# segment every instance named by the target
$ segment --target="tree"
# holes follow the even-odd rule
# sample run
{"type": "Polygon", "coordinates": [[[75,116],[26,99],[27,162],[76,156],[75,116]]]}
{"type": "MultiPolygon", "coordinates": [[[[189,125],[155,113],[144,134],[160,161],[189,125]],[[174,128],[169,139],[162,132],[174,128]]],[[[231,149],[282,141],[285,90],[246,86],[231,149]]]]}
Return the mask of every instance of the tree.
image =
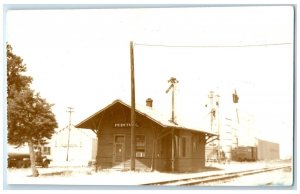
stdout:
{"type": "Polygon", "coordinates": [[[28,144],[32,171],[32,176],[38,176],[39,174],[36,168],[35,161],[34,145],[42,145],[46,143],[46,140],[51,138],[55,128],[57,127],[57,123],[55,117],[51,109],[53,105],[48,103],[45,99],[41,98],[39,93],[35,93],[34,90],[30,89],[30,83],[32,82],[32,78],[28,76],[22,75],[22,73],[26,72],[26,67],[21,58],[13,54],[11,46],[7,44],[7,80],[8,88],[7,103],[8,137],[8,143],[15,145],[20,146],[26,143],[28,144]]]}
{"type": "Polygon", "coordinates": [[[7,86],[8,98],[13,98],[13,95],[18,93],[25,89],[28,89],[32,81],[32,77],[23,75],[21,74],[27,71],[26,64],[23,64],[23,59],[22,61],[21,57],[15,55],[12,51],[12,47],[8,44],[6,45],[7,51],[7,86]]]}

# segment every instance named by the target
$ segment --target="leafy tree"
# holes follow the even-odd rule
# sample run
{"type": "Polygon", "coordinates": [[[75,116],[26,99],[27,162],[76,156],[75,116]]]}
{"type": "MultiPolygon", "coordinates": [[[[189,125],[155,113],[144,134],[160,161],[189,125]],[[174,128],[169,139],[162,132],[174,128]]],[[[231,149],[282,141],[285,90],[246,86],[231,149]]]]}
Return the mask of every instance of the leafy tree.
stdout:
{"type": "Polygon", "coordinates": [[[8,98],[13,98],[13,95],[18,93],[25,89],[28,89],[32,81],[32,77],[23,75],[22,73],[25,73],[27,69],[25,64],[23,64],[23,59],[22,61],[21,57],[15,55],[12,51],[12,47],[8,44],[6,45],[7,51],[7,86],[8,84],[7,90],[8,94],[8,98]]]}
{"type": "Polygon", "coordinates": [[[15,145],[20,146],[26,143],[28,144],[31,163],[32,173],[33,176],[38,176],[39,174],[36,168],[35,161],[34,145],[38,145],[45,144],[47,139],[51,138],[55,128],[57,127],[55,116],[52,112],[51,108],[53,105],[48,103],[45,99],[41,98],[39,93],[36,93],[29,88],[32,81],[31,77],[23,75],[22,73],[26,72],[26,66],[20,57],[13,54],[11,46],[7,44],[7,79],[8,89],[7,102],[8,138],[8,143],[15,145]]]}

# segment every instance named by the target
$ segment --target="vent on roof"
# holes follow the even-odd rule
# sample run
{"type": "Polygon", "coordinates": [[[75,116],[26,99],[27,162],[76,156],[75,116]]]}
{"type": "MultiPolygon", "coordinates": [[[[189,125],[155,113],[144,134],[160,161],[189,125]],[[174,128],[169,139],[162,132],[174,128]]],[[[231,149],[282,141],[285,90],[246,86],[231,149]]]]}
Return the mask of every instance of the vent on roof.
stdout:
{"type": "Polygon", "coordinates": [[[153,100],[150,98],[149,97],[146,101],[146,106],[147,106],[152,108],[153,104],[153,100]]]}

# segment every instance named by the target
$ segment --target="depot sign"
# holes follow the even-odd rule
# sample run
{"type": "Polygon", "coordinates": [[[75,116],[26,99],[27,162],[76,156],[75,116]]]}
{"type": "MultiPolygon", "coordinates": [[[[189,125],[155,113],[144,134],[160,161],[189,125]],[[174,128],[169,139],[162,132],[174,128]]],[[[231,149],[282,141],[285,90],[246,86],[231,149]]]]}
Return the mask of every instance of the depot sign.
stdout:
{"type": "MultiPolygon", "coordinates": [[[[130,128],[131,127],[131,123],[126,122],[124,123],[115,123],[113,124],[114,128],[130,128]]],[[[139,127],[141,126],[137,123],[136,122],[135,127],[139,127]]]]}

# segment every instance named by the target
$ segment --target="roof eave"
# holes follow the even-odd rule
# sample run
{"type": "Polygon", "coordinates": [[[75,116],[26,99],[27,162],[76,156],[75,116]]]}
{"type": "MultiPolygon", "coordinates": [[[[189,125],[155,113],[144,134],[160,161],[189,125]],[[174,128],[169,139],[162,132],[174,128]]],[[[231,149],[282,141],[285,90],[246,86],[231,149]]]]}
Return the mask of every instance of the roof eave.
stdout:
{"type": "MultiPolygon", "coordinates": [[[[159,125],[164,128],[173,128],[186,130],[208,134],[213,136],[217,136],[217,134],[212,133],[205,131],[188,128],[180,126],[168,125],[164,124],[161,122],[148,115],[148,114],[143,112],[136,108],[135,111],[141,115],[151,120],[159,125]]],[[[117,99],[107,106],[98,111],[81,122],[78,124],[74,126],[77,128],[86,128],[84,127],[80,127],[82,126],[90,120],[100,114],[104,111],[106,110],[117,103],[120,103],[130,109],[131,109],[131,106],[119,99],[117,99]]]]}
{"type": "Polygon", "coordinates": [[[87,118],[81,122],[74,126],[77,128],[81,128],[83,127],[79,127],[94,117],[100,114],[104,111],[118,102],[122,101],[118,99],[114,101],[110,104],[98,111],[87,118]]]}
{"type": "Polygon", "coordinates": [[[199,130],[195,129],[187,128],[179,126],[167,126],[167,128],[173,128],[186,130],[190,131],[203,133],[213,136],[217,136],[217,134],[209,132],[203,130],[199,130]]]}

